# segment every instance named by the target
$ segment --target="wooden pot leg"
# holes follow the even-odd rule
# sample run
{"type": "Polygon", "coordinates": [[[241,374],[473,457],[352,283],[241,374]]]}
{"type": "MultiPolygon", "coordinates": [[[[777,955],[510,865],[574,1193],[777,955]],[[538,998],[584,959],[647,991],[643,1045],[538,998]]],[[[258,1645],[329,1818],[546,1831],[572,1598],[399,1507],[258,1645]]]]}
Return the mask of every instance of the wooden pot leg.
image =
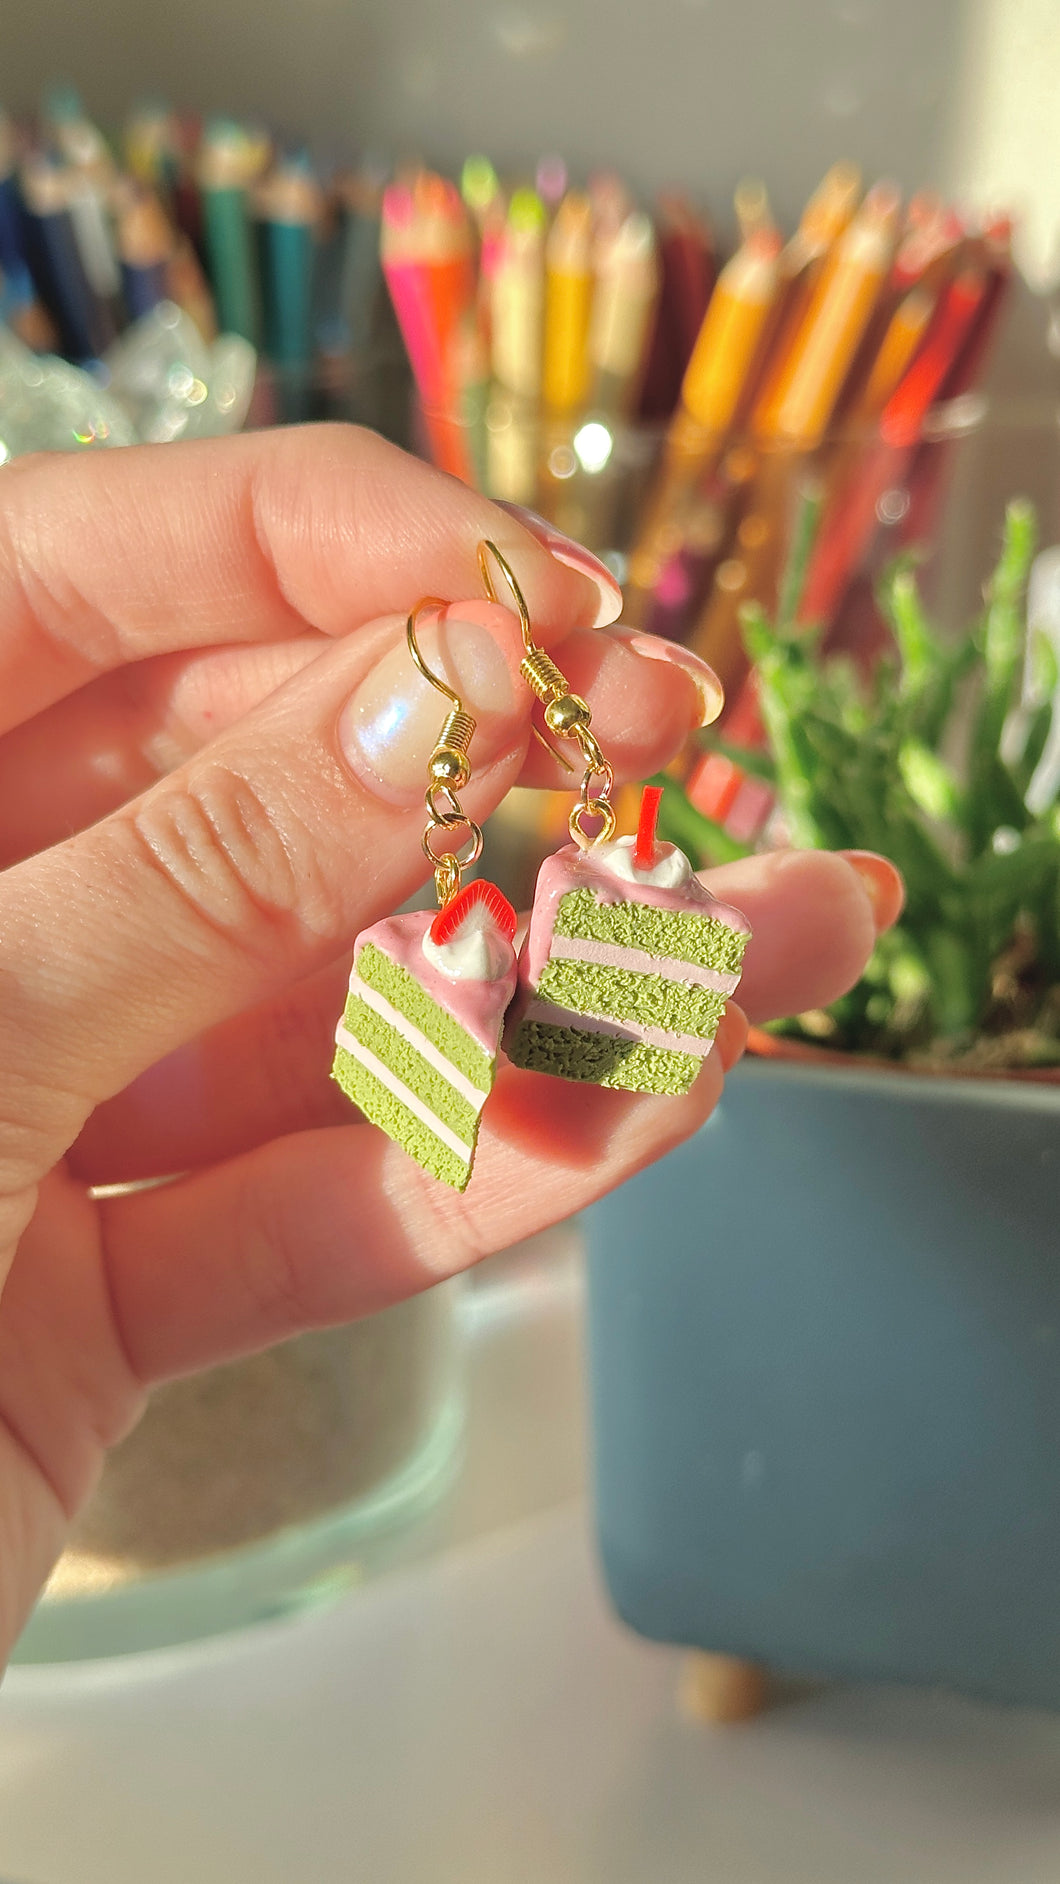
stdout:
{"type": "Polygon", "coordinates": [[[690,1651],[685,1660],[680,1683],[680,1700],[685,1711],[694,1719],[711,1724],[733,1724],[753,1718],[764,1710],[769,1700],[768,1672],[758,1664],[728,1655],[695,1650],[690,1651]]]}

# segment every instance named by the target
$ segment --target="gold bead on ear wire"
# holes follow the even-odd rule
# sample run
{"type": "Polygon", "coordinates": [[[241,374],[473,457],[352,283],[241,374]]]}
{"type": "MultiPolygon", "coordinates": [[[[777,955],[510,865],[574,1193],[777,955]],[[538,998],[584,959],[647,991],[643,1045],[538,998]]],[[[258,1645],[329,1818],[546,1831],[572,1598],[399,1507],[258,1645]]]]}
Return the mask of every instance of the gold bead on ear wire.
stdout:
{"type": "MultiPolygon", "coordinates": [[[[570,814],[568,825],[572,838],[583,850],[613,837],[617,818],[609,799],[614,787],[614,773],[591,729],[591,710],[584,699],[573,692],[565,676],[549,655],[534,642],[527,604],[509,563],[492,541],[483,539],[478,546],[479,567],[489,600],[499,601],[490,564],[492,560],[501,571],[517,607],[525,648],[519,671],[543,706],[546,727],[557,736],[571,740],[578,748],[585,766],[579,797],[570,814]],[[601,827],[593,836],[583,830],[582,822],[587,816],[599,821],[601,827]]],[[[534,735],[570,772],[575,769],[534,727],[534,735]]]]}
{"type": "Polygon", "coordinates": [[[469,749],[477,722],[465,708],[458,693],[428,667],[416,639],[416,619],[427,608],[443,610],[449,605],[438,597],[429,596],[421,599],[409,614],[406,624],[407,645],[416,667],[430,685],[452,703],[428,763],[429,783],[424,797],[429,818],[422,837],[422,849],[434,868],[438,906],[443,909],[460,891],[462,871],[478,860],[484,844],[481,828],[462,810],[455,793],[469,783],[471,776],[469,749]],[[465,826],[469,834],[469,848],[464,858],[451,851],[436,852],[432,839],[436,830],[451,831],[465,826]]]}

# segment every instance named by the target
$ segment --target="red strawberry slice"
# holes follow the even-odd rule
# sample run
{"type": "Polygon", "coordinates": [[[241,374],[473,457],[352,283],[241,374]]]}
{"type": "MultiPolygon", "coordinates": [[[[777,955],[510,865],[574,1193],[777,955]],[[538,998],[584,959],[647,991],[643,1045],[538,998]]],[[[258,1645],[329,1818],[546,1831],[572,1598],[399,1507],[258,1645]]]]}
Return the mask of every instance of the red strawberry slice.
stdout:
{"type": "Polygon", "coordinates": [[[477,879],[469,884],[435,916],[429,932],[432,941],[439,946],[455,939],[472,909],[480,904],[484,905],[499,931],[510,941],[514,938],[517,922],[516,912],[499,888],[487,880],[477,879]]]}

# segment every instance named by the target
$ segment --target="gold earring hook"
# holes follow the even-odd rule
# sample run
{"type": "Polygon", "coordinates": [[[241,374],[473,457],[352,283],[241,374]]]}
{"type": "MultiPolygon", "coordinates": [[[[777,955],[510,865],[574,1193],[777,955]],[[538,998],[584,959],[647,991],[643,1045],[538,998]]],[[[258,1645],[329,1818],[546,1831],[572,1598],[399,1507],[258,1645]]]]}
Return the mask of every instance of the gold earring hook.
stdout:
{"type": "Polygon", "coordinates": [[[516,604],[520,620],[524,644],[527,653],[535,652],[528,607],[521,589],[508,561],[491,540],[484,539],[476,546],[480,571],[488,599],[495,603],[499,600],[490,567],[491,555],[502,572],[516,604]]]}
{"type": "MultiPolygon", "coordinates": [[[[490,566],[490,557],[501,570],[518,608],[525,650],[519,671],[543,706],[545,722],[550,732],[577,744],[585,765],[580,795],[569,817],[571,835],[582,849],[613,837],[617,821],[609,799],[614,783],[613,771],[591,729],[591,711],[586,701],[571,691],[568,681],[551,657],[533,639],[528,607],[513,570],[494,542],[484,538],[478,545],[478,561],[488,600],[499,601],[490,566]],[[601,820],[601,828],[594,838],[582,831],[582,819],[587,816],[601,820]],[[598,779],[601,783],[594,791],[593,782],[598,779]]],[[[533,726],[534,737],[570,772],[576,768],[533,726]]]]}
{"type": "Polygon", "coordinates": [[[417,603],[407,618],[406,627],[407,643],[414,663],[425,679],[437,690],[459,707],[461,703],[458,694],[428,666],[419,647],[414,626],[418,615],[428,607],[443,611],[449,606],[443,599],[433,596],[425,596],[417,603]]]}
{"type": "Polygon", "coordinates": [[[429,783],[424,799],[429,816],[422,838],[422,849],[433,867],[439,908],[443,908],[459,893],[462,870],[478,860],[483,848],[483,834],[479,826],[463,812],[455,793],[469,782],[471,775],[469,748],[477,723],[465,708],[459,693],[429,667],[421,652],[416,635],[416,619],[427,607],[444,611],[449,605],[439,597],[422,597],[406,619],[406,639],[414,664],[430,685],[452,703],[428,763],[429,783]],[[431,841],[436,830],[451,831],[465,826],[469,833],[469,851],[463,859],[452,851],[436,852],[431,841]]]}

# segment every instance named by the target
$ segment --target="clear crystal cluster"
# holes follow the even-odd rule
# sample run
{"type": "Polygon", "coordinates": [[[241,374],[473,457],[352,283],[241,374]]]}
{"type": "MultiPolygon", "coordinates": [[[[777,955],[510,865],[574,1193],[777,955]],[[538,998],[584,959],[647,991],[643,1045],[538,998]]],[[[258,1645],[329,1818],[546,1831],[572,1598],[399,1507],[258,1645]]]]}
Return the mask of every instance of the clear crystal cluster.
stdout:
{"type": "Polygon", "coordinates": [[[0,326],[0,463],[39,450],[79,451],[133,444],[218,436],[240,430],[249,408],[257,364],[255,348],[237,335],[224,335],[208,346],[187,314],[171,302],[163,302],[127,330],[105,355],[100,373],[83,370],[55,357],[36,355],[6,329],[0,326]]]}

